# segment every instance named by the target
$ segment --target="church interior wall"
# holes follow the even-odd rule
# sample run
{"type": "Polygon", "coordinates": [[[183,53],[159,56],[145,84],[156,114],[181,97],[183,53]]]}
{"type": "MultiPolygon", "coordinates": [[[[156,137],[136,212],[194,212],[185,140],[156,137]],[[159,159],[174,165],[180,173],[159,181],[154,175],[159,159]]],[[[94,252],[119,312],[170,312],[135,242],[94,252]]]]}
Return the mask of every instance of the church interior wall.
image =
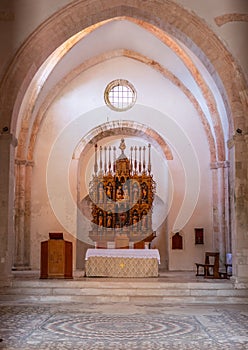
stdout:
{"type": "MultiPolygon", "coordinates": [[[[209,147],[206,135],[197,113],[182,93],[166,79],[160,76],[157,72],[143,64],[137,63],[124,58],[119,58],[95,66],[69,83],[53,102],[47,112],[37,136],[34,154],[34,160],[32,196],[31,251],[35,252],[39,251],[39,244],[41,240],[46,240],[50,231],[62,231],[74,241],[79,235],[88,244],[93,244],[87,237],[86,233],[77,228],[77,221],[71,217],[77,214],[77,195],[75,190],[78,186],[77,179],[77,160],[73,159],[73,152],[77,144],[95,125],[120,118],[120,120],[134,120],[150,126],[160,134],[172,146],[173,160],[166,160],[158,149],[152,149],[152,170],[157,186],[156,194],[164,204],[163,210],[154,208],[154,226],[160,237],[153,242],[160,250],[162,262],[169,261],[169,268],[173,270],[184,268],[188,270],[193,269],[195,259],[201,258],[204,249],[211,248],[212,244],[211,228],[213,224],[211,213],[211,196],[212,190],[209,147]],[[106,84],[117,77],[120,64],[122,68],[122,76],[128,77],[137,90],[137,105],[132,110],[125,112],[117,112],[111,111],[104,105],[103,94],[106,84]],[[197,162],[196,167],[199,172],[199,198],[197,194],[192,212],[186,213],[189,217],[182,218],[178,227],[174,227],[176,219],[180,220],[179,210],[182,205],[186,186],[190,185],[188,176],[193,176],[185,170],[188,152],[194,153],[193,159],[197,162]],[[180,252],[172,251],[171,247],[162,246],[166,242],[170,245],[172,232],[176,230],[184,232],[184,249],[180,252]],[[204,248],[196,247],[194,241],[194,227],[205,227],[205,243],[204,248]],[[47,193],[47,176],[55,176],[50,183],[68,187],[67,193],[52,188],[50,193],[47,193]],[[49,201],[54,189],[56,197],[56,203],[49,201]],[[172,111],[172,105],[178,103],[177,110],[172,111]],[[143,84],[142,76],[146,76],[146,84],[143,84]],[[99,107],[92,111],[92,103],[99,107]],[[99,76],[98,83],[95,82],[94,76],[99,76]],[[64,197],[71,197],[69,203],[64,197]],[[94,101],[92,101],[92,91],[94,91],[94,101]],[[68,205],[73,202],[73,209],[68,205]],[[48,168],[54,169],[49,173],[48,168]],[[184,149],[185,144],[188,149],[184,149]]],[[[88,191],[88,185],[93,172],[93,157],[85,159],[81,162],[80,201],[88,191]]],[[[127,145],[147,145],[140,134],[139,138],[128,136],[127,145]]],[[[114,135],[114,131],[110,141],[103,137],[99,144],[108,146],[113,139],[118,150],[119,135],[114,135]]],[[[38,270],[40,261],[39,254],[32,254],[31,267],[38,270]]],[[[91,229],[88,222],[84,228],[91,229]]],[[[77,262],[74,257],[74,267],[77,262]]]]}
{"type": "MultiPolygon", "coordinates": [[[[220,0],[217,7],[210,2],[202,4],[193,0],[179,0],[175,3],[166,2],[169,8],[153,6],[148,23],[142,22],[143,15],[136,7],[137,14],[132,18],[133,7],[129,6],[120,21],[110,21],[101,26],[96,19],[111,18],[115,12],[106,2],[103,11],[97,15],[90,1],[83,2],[86,7],[77,2],[78,11],[95,14],[92,18],[91,34],[66,51],[67,40],[77,28],[84,28],[83,18],[80,26],[68,25],[67,31],[55,30],[51,33],[52,23],[56,29],[69,18],[71,23],[79,20],[72,6],[61,12],[55,12],[70,1],[54,1],[50,8],[40,6],[41,2],[34,2],[21,0],[12,7],[5,4],[0,23],[1,33],[8,33],[13,40],[5,41],[0,57],[2,65],[1,77],[10,61],[14,57],[0,88],[8,94],[2,94],[1,115],[3,126],[8,125],[14,136],[8,145],[1,133],[1,143],[10,157],[5,171],[3,187],[13,181],[6,181],[6,170],[12,177],[14,137],[18,139],[15,163],[18,170],[15,180],[22,179],[17,185],[16,210],[20,230],[15,235],[25,261],[30,248],[32,269],[39,269],[39,245],[41,240],[47,239],[49,230],[63,231],[66,238],[75,242],[78,233],[77,196],[79,187],[82,194],[87,192],[87,187],[78,183],[78,161],[72,157],[79,141],[95,128],[115,120],[142,123],[159,133],[172,150],[173,160],[163,160],[167,171],[165,179],[159,167],[161,162],[155,158],[153,166],[158,182],[158,197],[165,198],[173,182],[173,199],[169,214],[158,227],[160,235],[153,243],[159,245],[162,257],[163,265],[176,270],[181,268],[192,269],[194,260],[202,257],[203,251],[209,248],[218,249],[218,240],[225,244],[222,236],[228,223],[229,207],[225,206],[228,199],[227,182],[226,170],[231,162],[230,190],[232,246],[235,252],[233,272],[242,278],[247,278],[247,219],[246,215],[247,162],[243,156],[247,151],[247,120],[245,112],[247,108],[247,86],[243,74],[247,72],[246,47],[242,42],[247,24],[244,13],[247,9],[246,2],[241,0],[237,2],[220,0]],[[131,110],[120,114],[109,110],[103,102],[103,91],[107,83],[119,75],[119,66],[138,91],[137,103],[131,110]],[[46,78],[42,75],[45,64],[40,71],[40,79],[37,85],[34,75],[51,51],[64,42],[64,48],[60,47],[58,56],[50,57],[50,63],[57,60],[57,64],[46,78]],[[107,36],[115,28],[122,28],[129,33],[136,33],[130,41],[128,36],[123,36],[124,49],[119,50],[119,42],[109,40],[107,48],[100,34],[107,36]],[[183,203],[186,187],[190,188],[196,179],[201,184],[192,191],[195,207],[188,201],[188,221],[183,215],[178,222],[178,211],[183,203]],[[176,230],[183,236],[183,247],[181,251],[171,249],[171,237],[176,230]],[[194,229],[198,225],[204,227],[204,245],[194,245],[194,229]],[[24,219],[28,222],[30,218],[30,247],[19,240],[25,233],[26,228],[21,225],[24,219]],[[173,23],[167,17],[174,5],[181,14],[181,21],[173,17],[173,23]],[[45,25],[37,26],[54,13],[54,18],[45,25]],[[34,16],[27,16],[26,5],[32,8],[34,16]],[[29,179],[32,179],[31,202],[29,196],[29,179]],[[175,42],[171,44],[176,37],[187,59],[175,42]],[[149,45],[142,44],[155,33],[149,45]],[[29,94],[24,94],[33,76],[29,94]],[[25,198],[22,191],[26,183],[28,191],[25,198]],[[98,45],[91,45],[90,41],[94,36],[98,45]],[[191,171],[199,175],[197,179],[190,177],[191,171]],[[175,4],[183,4],[189,13],[175,4]],[[15,50],[25,43],[15,57],[15,50]],[[169,31],[163,38],[162,28],[169,31]],[[79,68],[80,57],[85,61],[79,68]],[[161,23],[156,22],[161,15],[161,23]],[[156,59],[159,52],[160,63],[156,59]],[[236,129],[242,131],[234,135],[236,129]],[[153,28],[155,22],[159,27],[153,28]]],[[[4,247],[13,245],[13,224],[6,221],[3,226],[4,247]]],[[[8,212],[12,204],[12,188],[3,205],[3,216],[8,212]]],[[[9,249],[1,251],[1,272],[6,260],[9,267],[9,249]]],[[[158,155],[162,154],[157,146],[155,140],[152,144],[158,155]]],[[[74,247],[74,268],[76,264],[77,247],[74,247]]],[[[142,140],[142,131],[135,137],[142,140]]],[[[106,141],[104,134],[100,138],[102,142],[106,141]]]]}

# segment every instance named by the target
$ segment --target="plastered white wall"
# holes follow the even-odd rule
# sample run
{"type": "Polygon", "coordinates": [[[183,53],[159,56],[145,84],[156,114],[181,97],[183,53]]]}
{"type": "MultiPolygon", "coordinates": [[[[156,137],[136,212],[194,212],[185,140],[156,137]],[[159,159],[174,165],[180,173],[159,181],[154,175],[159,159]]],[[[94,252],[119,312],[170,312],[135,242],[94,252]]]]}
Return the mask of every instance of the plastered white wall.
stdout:
{"type": "MultiPolygon", "coordinates": [[[[95,127],[109,120],[128,120],[137,121],[151,127],[162,136],[171,148],[174,159],[167,162],[157,148],[152,147],[152,172],[157,185],[157,196],[161,198],[165,205],[162,209],[162,214],[154,209],[154,225],[158,230],[158,234],[168,238],[155,239],[155,244],[160,242],[158,247],[163,261],[169,261],[170,270],[180,269],[191,270],[196,259],[201,258],[202,248],[194,246],[194,227],[204,227],[206,235],[206,244],[203,249],[210,248],[212,243],[211,230],[212,221],[211,212],[211,172],[209,166],[210,161],[208,143],[201,123],[196,111],[179,89],[168,80],[152,69],[141,63],[125,58],[117,58],[96,66],[81,74],[65,88],[50,107],[40,129],[35,147],[32,192],[31,250],[32,254],[31,261],[32,268],[39,268],[40,260],[39,253],[40,241],[48,239],[48,233],[52,231],[63,231],[66,239],[73,240],[77,235],[77,185],[78,161],[73,158],[73,153],[80,140],[95,127]],[[137,91],[137,104],[130,110],[126,112],[115,112],[110,110],[105,106],[103,98],[104,89],[109,82],[117,78],[123,78],[129,80],[135,87],[137,91]],[[171,237],[171,232],[178,229],[183,232],[184,244],[182,252],[172,251],[170,247],[171,237]],[[193,192],[193,206],[190,202],[192,178],[194,182],[199,180],[199,190],[197,194],[193,192]],[[189,204],[180,219],[180,214],[179,210],[186,196],[189,204]],[[170,246],[164,246],[167,240],[170,246]],[[192,211],[186,212],[190,206],[192,211]],[[179,226],[175,227],[176,221],[179,226]]],[[[87,191],[87,185],[91,174],[93,161],[89,157],[89,163],[84,165],[80,171],[85,179],[80,184],[80,192],[83,196],[87,191]]],[[[138,143],[142,145],[146,143],[141,137],[127,139],[127,146],[138,143]]],[[[74,268],[76,250],[74,244],[74,268]]],[[[118,144],[119,140],[117,136],[114,143],[118,144]]]]}

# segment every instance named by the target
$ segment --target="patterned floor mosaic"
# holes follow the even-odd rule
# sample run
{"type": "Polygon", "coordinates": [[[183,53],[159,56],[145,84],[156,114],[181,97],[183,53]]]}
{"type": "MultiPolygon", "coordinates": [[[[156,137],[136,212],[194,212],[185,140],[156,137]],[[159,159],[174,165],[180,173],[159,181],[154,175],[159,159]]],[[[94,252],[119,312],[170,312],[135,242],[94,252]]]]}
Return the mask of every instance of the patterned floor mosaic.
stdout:
{"type": "Polygon", "coordinates": [[[44,350],[53,349],[112,350],[160,350],[164,349],[189,350],[197,349],[202,350],[239,350],[248,349],[248,306],[186,306],[178,307],[159,305],[127,305],[123,304],[93,305],[80,304],[64,305],[20,305],[1,304],[0,309],[0,349],[15,349],[24,350],[37,349],[44,350]]]}

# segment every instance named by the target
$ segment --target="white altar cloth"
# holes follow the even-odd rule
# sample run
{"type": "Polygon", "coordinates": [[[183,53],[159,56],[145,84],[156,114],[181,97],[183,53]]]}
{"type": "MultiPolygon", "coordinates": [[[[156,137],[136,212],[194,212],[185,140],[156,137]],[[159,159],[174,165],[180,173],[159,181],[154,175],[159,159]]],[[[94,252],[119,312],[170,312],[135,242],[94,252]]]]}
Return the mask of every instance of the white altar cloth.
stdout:
{"type": "Polygon", "coordinates": [[[155,258],[159,261],[157,262],[160,263],[160,255],[158,250],[156,249],[88,249],[86,253],[85,260],[87,260],[91,257],[112,257],[133,258],[145,258],[143,259],[155,258]]]}

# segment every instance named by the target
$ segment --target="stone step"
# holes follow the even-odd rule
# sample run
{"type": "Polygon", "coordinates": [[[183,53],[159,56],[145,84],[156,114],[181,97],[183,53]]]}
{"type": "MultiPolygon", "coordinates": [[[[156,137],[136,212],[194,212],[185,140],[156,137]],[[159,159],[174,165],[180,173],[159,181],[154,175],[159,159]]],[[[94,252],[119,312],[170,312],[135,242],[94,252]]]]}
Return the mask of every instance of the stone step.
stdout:
{"type": "Polygon", "coordinates": [[[96,303],[111,302],[139,302],[152,303],[157,302],[166,304],[171,303],[231,303],[248,304],[248,293],[247,289],[235,289],[230,280],[217,280],[213,282],[209,280],[190,282],[169,282],[153,279],[142,280],[124,279],[106,279],[50,280],[41,280],[37,279],[33,280],[16,280],[14,279],[9,287],[0,288],[0,300],[7,301],[62,302],[92,302],[96,303]]]}

